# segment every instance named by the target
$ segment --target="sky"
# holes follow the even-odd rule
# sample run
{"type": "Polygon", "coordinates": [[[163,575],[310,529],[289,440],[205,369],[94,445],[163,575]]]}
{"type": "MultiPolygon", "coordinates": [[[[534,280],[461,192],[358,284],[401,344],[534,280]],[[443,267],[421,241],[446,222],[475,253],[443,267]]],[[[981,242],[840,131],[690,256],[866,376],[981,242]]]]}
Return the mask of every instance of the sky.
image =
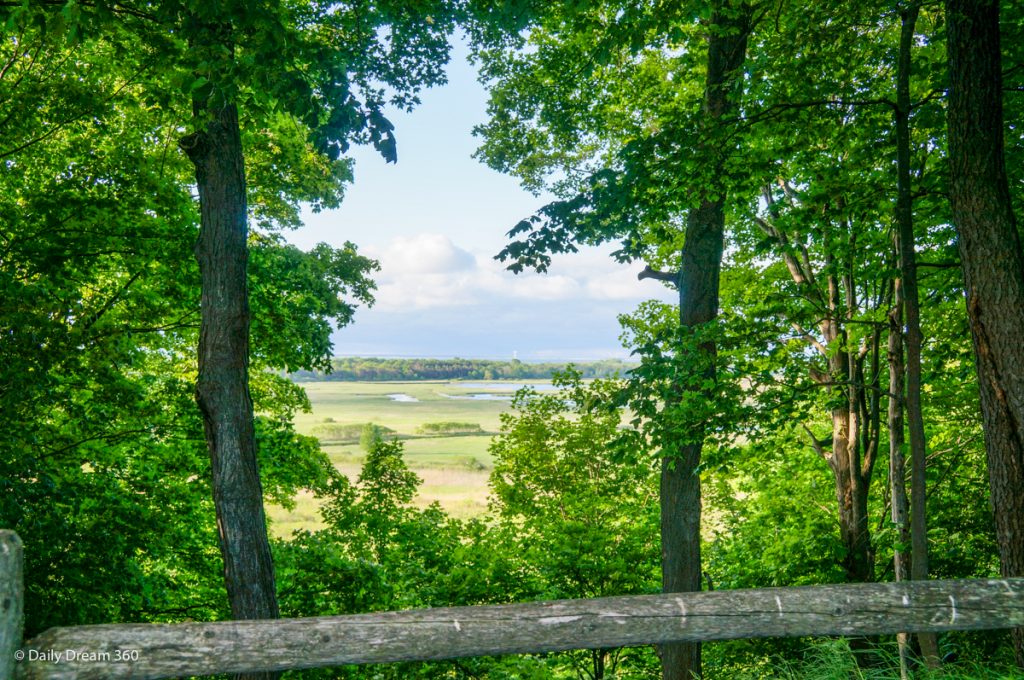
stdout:
{"type": "Polygon", "coordinates": [[[365,254],[380,261],[375,306],[358,309],[353,323],[333,333],[334,355],[347,356],[519,359],[526,361],[587,360],[629,356],[619,341],[618,315],[632,311],[644,298],[672,299],[661,283],[636,280],[642,265],[617,265],[609,255],[613,246],[556,257],[547,274],[510,274],[494,257],[507,242],[506,232],[553,197],[533,195],[520,187],[518,179],[495,172],[471,157],[479,142],[472,134],[473,127],[486,121],[487,96],[466,56],[468,51],[462,42],[456,41],[446,85],[423,92],[421,105],[410,113],[390,111],[398,146],[398,164],[386,164],[371,147],[352,147],[356,175],[339,210],[304,213],[305,227],[284,234],[290,242],[306,250],[321,241],[338,247],[350,240],[365,254]]]}

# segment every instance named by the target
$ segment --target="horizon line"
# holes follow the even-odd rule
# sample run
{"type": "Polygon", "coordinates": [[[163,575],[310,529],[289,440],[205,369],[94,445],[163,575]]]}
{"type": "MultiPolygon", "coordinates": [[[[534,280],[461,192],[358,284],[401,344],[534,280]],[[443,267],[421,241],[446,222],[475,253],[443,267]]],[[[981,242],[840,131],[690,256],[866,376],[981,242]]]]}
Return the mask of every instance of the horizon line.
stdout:
{"type": "Polygon", "coordinates": [[[371,354],[354,353],[350,354],[340,354],[332,356],[332,360],[337,359],[413,359],[436,360],[454,360],[458,359],[467,360],[511,362],[516,360],[525,363],[594,363],[604,361],[619,361],[625,363],[640,363],[631,357],[611,356],[602,358],[564,357],[538,358],[539,357],[521,358],[515,356],[477,355],[437,355],[415,354],[371,354]]]}

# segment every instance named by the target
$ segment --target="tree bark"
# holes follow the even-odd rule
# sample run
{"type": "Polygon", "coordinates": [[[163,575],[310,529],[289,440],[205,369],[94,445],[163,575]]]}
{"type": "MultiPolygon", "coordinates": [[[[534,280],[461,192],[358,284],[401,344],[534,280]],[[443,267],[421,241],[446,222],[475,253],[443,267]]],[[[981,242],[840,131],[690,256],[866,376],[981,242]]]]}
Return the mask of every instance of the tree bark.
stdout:
{"type": "MultiPolygon", "coordinates": [[[[922,337],[916,263],[911,172],[910,116],[912,111],[910,84],[914,36],[920,5],[914,0],[901,11],[901,31],[897,70],[896,106],[894,112],[897,149],[897,200],[896,211],[897,239],[906,323],[906,409],[911,458],[911,510],[910,514],[912,551],[911,576],[912,580],[927,580],[929,571],[928,562],[926,493],[926,441],[921,400],[921,359],[922,337]]],[[[931,633],[919,633],[917,637],[926,665],[934,670],[941,665],[936,637],[931,633]]]]}
{"type": "MultiPolygon", "coordinates": [[[[891,508],[891,519],[896,529],[898,545],[894,549],[893,561],[895,582],[903,582],[909,579],[908,556],[904,548],[910,543],[910,532],[908,520],[909,508],[905,476],[903,395],[904,389],[904,350],[902,336],[903,318],[902,313],[903,303],[901,282],[897,278],[893,282],[893,307],[889,313],[888,357],[889,371],[889,395],[887,416],[889,435],[889,469],[891,508]]],[[[909,660],[908,637],[906,632],[897,633],[898,650],[902,680],[908,679],[909,660]]]]}
{"type": "MultiPolygon", "coordinates": [[[[247,284],[247,208],[243,153],[236,107],[228,104],[213,114],[203,130],[182,139],[181,146],[195,166],[201,213],[201,228],[195,251],[201,274],[201,327],[198,354],[199,366],[196,399],[203,416],[205,434],[212,464],[212,483],[226,587],[232,615],[236,619],[266,619],[279,617],[274,572],[265,519],[261,484],[257,464],[253,409],[248,386],[249,328],[250,318],[247,284]]],[[[206,115],[202,107],[197,105],[197,115],[206,115]]]]}
{"type": "MultiPolygon", "coordinates": [[[[872,429],[862,416],[859,404],[864,390],[861,363],[865,358],[850,346],[841,309],[845,307],[847,317],[853,316],[857,301],[853,290],[854,282],[852,274],[841,277],[829,273],[827,299],[828,314],[820,323],[824,346],[829,350],[826,356],[833,392],[840,392],[845,399],[832,409],[832,452],[827,459],[834,476],[841,540],[845,548],[844,568],[848,582],[868,582],[873,580],[873,557],[868,519],[868,496],[873,468],[875,440],[862,449],[861,431],[872,429]]],[[[850,234],[850,225],[844,222],[844,233],[850,234]]],[[[829,269],[837,265],[830,259],[827,265],[829,269]]]]}
{"type": "MultiPolygon", "coordinates": [[[[861,452],[857,433],[859,415],[849,404],[832,409],[833,430],[832,445],[832,455],[829,461],[835,481],[841,539],[846,551],[843,564],[847,580],[851,582],[868,582],[873,580],[873,565],[867,511],[867,501],[870,479],[862,473],[861,452]]],[[[852,383],[845,388],[852,393],[858,389],[852,383]]],[[[846,351],[840,350],[838,354],[846,359],[846,351]]]]}
{"type": "MultiPolygon", "coordinates": [[[[990,486],[1002,572],[1004,576],[1024,575],[1024,341],[1024,254],[1011,203],[1004,158],[999,7],[997,0],[946,0],[947,42],[950,82],[948,121],[950,169],[950,202],[957,231],[980,393],[990,486]]],[[[1024,629],[1015,629],[1013,636],[1018,665],[1024,666],[1024,629]]]]}
{"type": "MultiPolygon", "coordinates": [[[[663,592],[698,592],[701,588],[701,488],[699,472],[703,433],[695,433],[693,443],[686,444],[662,459],[660,486],[663,592]]],[[[706,198],[688,214],[679,278],[679,319],[682,327],[694,328],[713,321],[718,315],[720,267],[724,245],[725,203],[722,191],[714,199],[706,198]]],[[[708,125],[713,125],[735,110],[736,71],[741,68],[745,59],[749,20],[749,8],[745,3],[733,9],[727,2],[717,3],[711,20],[708,41],[708,64],[703,108],[708,125]]],[[[659,649],[664,680],[689,680],[702,676],[700,643],[665,644],[659,649]]],[[[714,378],[715,347],[713,341],[699,347],[705,359],[698,362],[706,377],[714,378]]]]}

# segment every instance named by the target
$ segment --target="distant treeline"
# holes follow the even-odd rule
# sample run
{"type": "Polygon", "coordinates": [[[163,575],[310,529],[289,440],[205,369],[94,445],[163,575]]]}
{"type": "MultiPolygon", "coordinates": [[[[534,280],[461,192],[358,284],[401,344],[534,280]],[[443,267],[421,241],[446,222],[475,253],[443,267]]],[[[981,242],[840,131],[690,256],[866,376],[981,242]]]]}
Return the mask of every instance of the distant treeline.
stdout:
{"type": "MultiPolygon", "coordinates": [[[[488,380],[525,379],[549,379],[554,372],[565,370],[567,363],[527,363],[519,360],[501,361],[466,359],[391,359],[351,357],[332,359],[332,373],[300,371],[290,376],[297,381],[314,380],[347,381],[396,381],[465,379],[488,380]]],[[[621,360],[602,360],[573,364],[584,378],[608,377],[616,373],[622,375],[635,365],[621,360]]]]}

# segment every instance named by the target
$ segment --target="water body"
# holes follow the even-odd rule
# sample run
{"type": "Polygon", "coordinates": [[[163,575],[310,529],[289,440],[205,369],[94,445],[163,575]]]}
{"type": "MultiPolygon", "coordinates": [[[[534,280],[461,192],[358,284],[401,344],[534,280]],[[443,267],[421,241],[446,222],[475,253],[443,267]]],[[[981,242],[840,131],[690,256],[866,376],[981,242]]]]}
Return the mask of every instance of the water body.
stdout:
{"type": "Polygon", "coordinates": [[[458,395],[439,393],[446,398],[458,400],[496,401],[512,401],[514,393],[525,387],[540,392],[551,392],[560,389],[548,382],[544,383],[487,382],[460,382],[456,383],[449,383],[449,386],[470,389],[490,390],[492,391],[458,395]]]}
{"type": "MultiPolygon", "coordinates": [[[[442,397],[457,400],[498,401],[512,401],[515,392],[526,386],[539,392],[550,392],[559,389],[549,382],[543,383],[526,383],[518,384],[514,382],[486,382],[460,383],[448,383],[453,387],[469,389],[490,390],[489,392],[482,392],[458,395],[439,393],[442,397]]],[[[419,399],[408,394],[402,393],[393,393],[385,395],[395,402],[411,403],[420,401],[419,399]]]]}
{"type": "Polygon", "coordinates": [[[510,401],[514,398],[512,394],[477,393],[466,395],[450,395],[441,393],[441,395],[449,399],[460,400],[500,401],[510,401]]]}
{"type": "Polygon", "coordinates": [[[549,391],[556,391],[558,388],[549,382],[535,383],[524,383],[518,384],[514,382],[468,382],[464,383],[449,383],[453,386],[456,386],[464,388],[508,392],[514,392],[524,387],[531,388],[540,392],[549,391]]]}

